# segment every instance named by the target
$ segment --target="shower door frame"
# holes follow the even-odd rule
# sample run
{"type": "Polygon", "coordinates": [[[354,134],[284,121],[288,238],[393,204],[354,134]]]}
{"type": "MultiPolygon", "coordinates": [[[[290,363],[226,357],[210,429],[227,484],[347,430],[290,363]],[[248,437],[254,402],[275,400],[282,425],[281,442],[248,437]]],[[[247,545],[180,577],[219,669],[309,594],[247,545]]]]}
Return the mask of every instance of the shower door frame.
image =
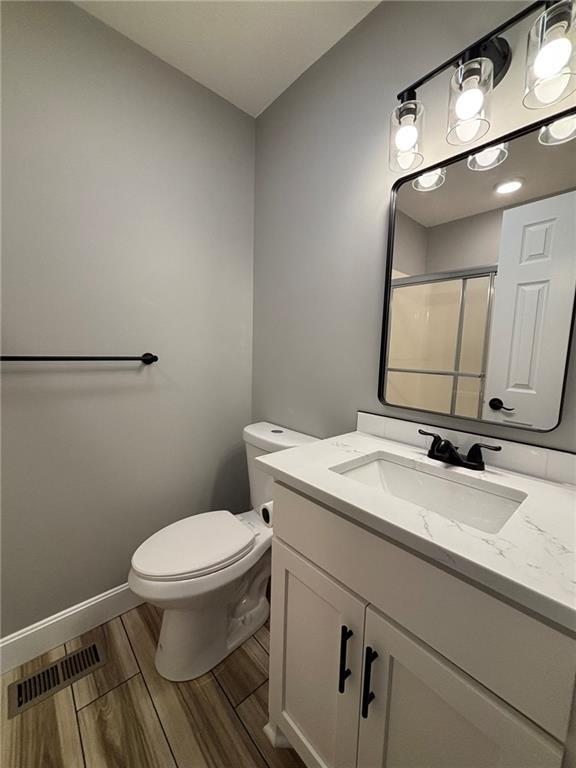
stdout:
{"type": "MultiPolygon", "coordinates": [[[[474,418],[459,415],[455,413],[458,392],[459,378],[472,378],[480,380],[477,414],[476,418],[480,419],[482,415],[491,324],[494,287],[494,282],[498,269],[498,264],[425,274],[392,279],[390,286],[390,305],[392,305],[393,291],[397,288],[458,280],[462,282],[460,294],[458,313],[458,326],[455,346],[454,365],[454,370],[438,370],[422,368],[406,368],[394,366],[386,366],[386,372],[412,373],[424,375],[452,376],[452,386],[450,408],[448,412],[434,412],[447,416],[451,416],[459,418],[474,418]],[[480,374],[459,372],[462,348],[462,340],[466,307],[466,297],[468,280],[489,277],[488,294],[480,374]]],[[[387,340],[387,358],[389,354],[390,335],[387,340]]],[[[410,407],[396,404],[396,407],[410,407]]]]}

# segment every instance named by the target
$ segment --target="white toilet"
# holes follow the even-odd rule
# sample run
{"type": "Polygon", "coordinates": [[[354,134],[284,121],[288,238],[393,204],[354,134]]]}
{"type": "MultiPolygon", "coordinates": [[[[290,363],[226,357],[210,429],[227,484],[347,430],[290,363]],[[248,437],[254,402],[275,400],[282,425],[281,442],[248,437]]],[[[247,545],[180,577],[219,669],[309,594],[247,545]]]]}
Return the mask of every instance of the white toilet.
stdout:
{"type": "Polygon", "coordinates": [[[270,573],[270,550],[272,534],[268,504],[271,498],[272,479],[256,466],[254,459],[260,455],[308,443],[316,439],[263,421],[246,427],[243,434],[247,455],[252,510],[235,516],[227,511],[214,511],[188,517],[162,529],[144,542],[133,554],[128,582],[133,592],[164,611],[156,658],[156,667],[162,676],[172,681],[191,680],[209,671],[264,624],[269,614],[269,604],[266,594],[270,573]]]}

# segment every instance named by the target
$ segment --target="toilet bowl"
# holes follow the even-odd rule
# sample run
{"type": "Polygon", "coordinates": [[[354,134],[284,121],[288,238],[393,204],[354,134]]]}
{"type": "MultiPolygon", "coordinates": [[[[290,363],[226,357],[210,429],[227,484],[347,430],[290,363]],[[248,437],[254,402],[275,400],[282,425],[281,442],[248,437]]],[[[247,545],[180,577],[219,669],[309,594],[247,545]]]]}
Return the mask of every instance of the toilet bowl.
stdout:
{"type": "Polygon", "coordinates": [[[259,455],[311,442],[314,438],[263,422],[245,427],[244,436],[247,453],[252,509],[236,516],[223,509],[190,516],[163,528],[144,542],[133,555],[128,580],[131,590],[144,600],[163,610],[163,619],[155,658],[156,668],[163,677],[173,681],[190,680],[205,674],[239,646],[265,623],[269,615],[267,588],[270,576],[270,553],[272,529],[263,519],[262,509],[272,496],[272,479],[256,466],[254,459],[259,455]]]}
{"type": "Polygon", "coordinates": [[[269,611],[266,589],[270,574],[270,548],[272,532],[253,510],[235,517],[226,511],[210,512],[187,518],[163,529],[145,542],[134,554],[128,581],[131,589],[143,599],[165,611],[156,654],[156,667],[162,676],[173,681],[193,679],[210,670],[259,628],[268,619],[269,611]],[[186,558],[186,543],[190,547],[186,558]]]}

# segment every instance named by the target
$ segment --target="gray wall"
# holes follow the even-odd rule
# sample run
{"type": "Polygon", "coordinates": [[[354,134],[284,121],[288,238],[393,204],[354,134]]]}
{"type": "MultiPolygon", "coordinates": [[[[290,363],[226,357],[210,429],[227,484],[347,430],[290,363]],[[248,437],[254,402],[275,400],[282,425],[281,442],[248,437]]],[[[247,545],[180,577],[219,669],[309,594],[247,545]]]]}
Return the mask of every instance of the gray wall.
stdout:
{"type": "Polygon", "coordinates": [[[503,210],[489,211],[434,226],[425,227],[405,213],[397,209],[395,219],[394,260],[392,278],[445,271],[459,270],[471,267],[494,264],[498,263],[503,210]]]}
{"type": "Polygon", "coordinates": [[[428,228],[426,266],[429,273],[479,266],[498,264],[503,211],[494,210],[428,228]]]}
{"type": "Polygon", "coordinates": [[[397,209],[395,220],[394,260],[392,278],[424,274],[428,271],[427,266],[427,255],[429,230],[401,211],[397,209]]]}
{"type": "MultiPolygon", "coordinates": [[[[517,11],[523,4],[503,2],[383,3],[287,90],[257,121],[253,417],[267,419],[323,437],[354,429],[357,409],[416,420],[418,414],[380,405],[377,394],[388,201],[393,182],[398,178],[388,170],[388,121],[398,90],[517,11]]],[[[521,107],[526,25],[511,36],[517,52],[508,75],[494,93],[492,127],[484,142],[554,112],[554,108],[531,113],[521,107]]],[[[576,450],[576,365],[572,365],[564,418],[559,428],[545,435],[485,425],[474,427],[479,433],[576,450]]],[[[421,91],[427,107],[425,161],[431,165],[456,152],[445,143],[447,78],[440,78],[421,91]]],[[[470,430],[470,422],[430,416],[429,423],[470,430]]]]}
{"type": "Polygon", "coordinates": [[[3,3],[4,353],[137,354],[152,350],[161,361],[148,369],[132,365],[5,365],[3,396],[3,633],[8,633],[124,582],[134,547],[158,528],[186,515],[217,508],[246,509],[248,498],[241,428],[250,421],[252,320],[254,120],[69,3],[3,3]]]}

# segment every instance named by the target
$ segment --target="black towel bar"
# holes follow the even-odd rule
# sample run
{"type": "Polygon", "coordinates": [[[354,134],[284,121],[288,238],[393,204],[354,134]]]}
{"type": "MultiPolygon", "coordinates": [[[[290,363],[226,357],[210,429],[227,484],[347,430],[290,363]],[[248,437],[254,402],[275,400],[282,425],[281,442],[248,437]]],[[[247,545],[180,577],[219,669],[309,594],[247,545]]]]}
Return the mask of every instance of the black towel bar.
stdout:
{"type": "Polygon", "coordinates": [[[143,355],[137,356],[16,356],[6,355],[0,356],[0,362],[84,362],[119,361],[138,361],[145,365],[149,365],[158,361],[158,356],[151,353],[144,353],[143,355]]]}

